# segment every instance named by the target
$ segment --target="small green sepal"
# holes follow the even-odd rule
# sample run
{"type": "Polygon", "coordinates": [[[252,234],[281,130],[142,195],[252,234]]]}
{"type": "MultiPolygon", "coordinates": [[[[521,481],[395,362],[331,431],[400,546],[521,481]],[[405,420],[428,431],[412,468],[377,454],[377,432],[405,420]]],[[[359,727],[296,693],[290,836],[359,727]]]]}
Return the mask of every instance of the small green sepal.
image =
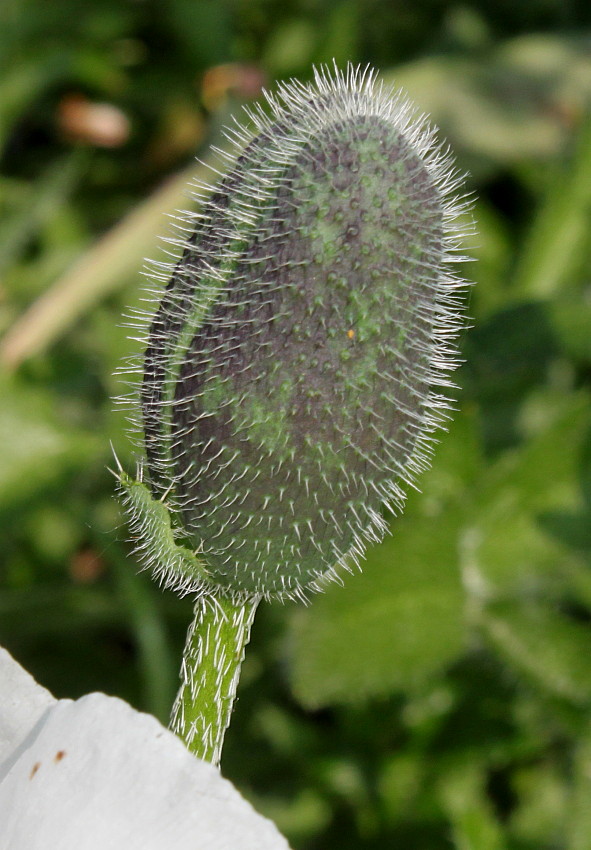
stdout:
{"type": "Polygon", "coordinates": [[[157,572],[165,585],[172,579],[181,592],[186,582],[186,592],[193,591],[201,584],[203,592],[214,587],[204,563],[191,549],[179,542],[179,534],[174,525],[172,516],[165,499],[155,498],[147,485],[143,482],[140,471],[136,480],[120,469],[117,474],[118,486],[122,503],[127,514],[132,537],[136,547],[136,551],[145,567],[157,572]]]}

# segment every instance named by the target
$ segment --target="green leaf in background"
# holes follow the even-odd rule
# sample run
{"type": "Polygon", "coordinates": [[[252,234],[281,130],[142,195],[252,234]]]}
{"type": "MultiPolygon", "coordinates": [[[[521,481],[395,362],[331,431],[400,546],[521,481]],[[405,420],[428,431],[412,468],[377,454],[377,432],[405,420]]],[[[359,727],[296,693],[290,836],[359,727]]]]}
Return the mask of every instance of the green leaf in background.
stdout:
{"type": "Polygon", "coordinates": [[[591,704],[591,665],[586,651],[588,640],[588,629],[585,625],[566,619],[558,610],[546,605],[508,603],[503,605],[489,606],[482,616],[481,625],[483,633],[511,668],[531,679],[542,690],[576,703],[591,704]]]}
{"type": "Polygon", "coordinates": [[[444,774],[439,783],[439,794],[444,807],[449,815],[452,825],[455,846],[460,850],[506,850],[502,827],[496,818],[486,794],[484,775],[475,762],[467,762],[453,768],[444,774]]]}
{"type": "Polygon", "coordinates": [[[463,612],[463,591],[457,561],[456,540],[458,525],[448,514],[443,521],[413,517],[412,523],[402,520],[396,526],[393,537],[370,551],[362,574],[350,577],[343,588],[331,588],[310,607],[295,617],[292,682],[295,694],[304,705],[315,707],[338,701],[357,701],[371,696],[384,695],[393,690],[411,688],[443,669],[461,652],[464,639],[463,612]]]}
{"type": "Polygon", "coordinates": [[[16,380],[4,377],[0,384],[0,393],[5,401],[0,407],[0,508],[11,506],[29,497],[36,491],[63,475],[64,470],[76,468],[95,453],[99,445],[97,436],[68,424],[56,409],[55,400],[48,392],[39,387],[28,387],[16,380]]]}
{"type": "Polygon", "coordinates": [[[519,802],[511,816],[510,827],[518,847],[570,846],[565,834],[573,825],[571,818],[574,813],[571,809],[568,791],[558,761],[547,758],[521,765],[514,773],[514,789],[519,802]]]}
{"type": "Polygon", "coordinates": [[[75,155],[66,157],[51,165],[39,179],[35,187],[29,186],[23,191],[19,193],[19,197],[0,219],[0,273],[3,273],[18,256],[49,218],[55,214],[55,209],[65,202],[80,176],[84,157],[75,155]]]}
{"type": "Polygon", "coordinates": [[[589,803],[591,796],[591,728],[587,726],[577,743],[573,765],[574,783],[572,794],[568,800],[568,808],[567,812],[568,820],[566,834],[568,850],[587,850],[591,833],[591,807],[589,803]]]}
{"type": "Polygon", "coordinates": [[[588,256],[590,240],[589,231],[591,223],[591,120],[587,122],[580,130],[576,151],[568,168],[558,168],[553,183],[544,203],[540,208],[520,256],[513,283],[515,295],[520,298],[545,297],[565,289],[570,290],[577,286],[579,278],[578,272],[588,256]]]}
{"type": "MultiPolygon", "coordinates": [[[[548,302],[548,314],[551,327],[560,346],[565,355],[573,360],[587,364],[591,364],[591,298],[588,294],[582,298],[576,294],[561,294],[548,302]]],[[[589,221],[591,225],[591,216],[589,221]]]]}
{"type": "Polygon", "coordinates": [[[544,528],[543,516],[545,512],[581,509],[583,494],[577,480],[584,440],[591,425],[591,405],[585,396],[563,396],[557,404],[546,397],[540,397],[540,404],[532,408],[529,427],[539,432],[521,448],[505,455],[488,470],[473,501],[471,517],[466,521],[465,540],[465,554],[473,583],[480,587],[484,596],[537,593],[565,577],[580,564],[580,556],[559,541],[544,528]]]}
{"type": "Polygon", "coordinates": [[[342,588],[330,588],[308,608],[294,614],[291,640],[292,684],[295,693],[304,705],[317,707],[336,701],[352,702],[419,686],[430,676],[441,672],[462,652],[466,636],[464,622],[464,593],[458,553],[458,541],[462,512],[456,501],[466,482],[475,478],[480,462],[472,417],[464,416],[452,426],[452,433],[444,437],[438,462],[421,480],[426,496],[413,496],[402,518],[393,521],[393,535],[368,551],[362,574],[351,576],[342,588]]]}
{"type": "MultiPolygon", "coordinates": [[[[529,33],[484,47],[475,55],[446,54],[421,57],[397,68],[390,78],[391,82],[406,89],[415,103],[432,117],[455,149],[468,153],[471,168],[477,173],[489,170],[491,161],[511,164],[528,159],[540,160],[561,151],[569,137],[569,118],[571,113],[578,114],[591,104],[591,60],[583,39],[529,33]]],[[[579,186],[579,195],[587,194],[587,187],[579,186]]],[[[570,232],[570,223],[564,222],[565,232],[570,232]]],[[[572,210],[575,220],[578,211],[572,210]]]]}

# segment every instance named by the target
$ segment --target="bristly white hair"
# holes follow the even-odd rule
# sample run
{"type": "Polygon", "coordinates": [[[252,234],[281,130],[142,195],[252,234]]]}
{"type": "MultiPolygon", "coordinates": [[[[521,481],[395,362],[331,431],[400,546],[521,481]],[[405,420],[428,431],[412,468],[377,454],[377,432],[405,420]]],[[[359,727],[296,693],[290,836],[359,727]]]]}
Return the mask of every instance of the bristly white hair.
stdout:
{"type": "Polygon", "coordinates": [[[190,186],[197,212],[179,212],[170,243],[175,260],[153,263],[145,295],[149,309],[129,318],[145,350],[120,370],[134,381],[131,394],[120,400],[131,410],[132,431],[146,455],[147,487],[155,503],[165,506],[170,522],[130,509],[132,530],[144,562],[161,582],[180,591],[305,599],[360,563],[368,543],[380,541],[388,529],[381,510],[401,511],[406,489],[429,464],[437,431],[449,417],[450,402],[440,389],[452,386],[449,375],[458,366],[457,337],[464,325],[463,292],[467,284],[453,273],[453,264],[466,260],[459,248],[473,227],[466,214],[470,204],[448,149],[437,141],[435,130],[401,92],[388,92],[370,67],[347,66],[346,70],[316,68],[312,84],[291,81],[264,95],[266,103],[247,110],[248,122],[225,129],[230,149],[218,152],[219,168],[211,167],[212,181],[190,186]],[[175,556],[173,541],[200,561],[196,571],[175,556]]]}

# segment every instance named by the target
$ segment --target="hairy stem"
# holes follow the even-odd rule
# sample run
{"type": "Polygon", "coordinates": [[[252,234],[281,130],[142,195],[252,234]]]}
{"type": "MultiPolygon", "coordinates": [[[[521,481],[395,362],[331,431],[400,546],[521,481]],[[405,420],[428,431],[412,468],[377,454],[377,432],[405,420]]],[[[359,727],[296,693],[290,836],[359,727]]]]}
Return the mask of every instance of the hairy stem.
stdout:
{"type": "Polygon", "coordinates": [[[219,765],[224,736],[229,723],[246,645],[249,641],[252,622],[260,597],[256,596],[245,601],[236,603],[224,596],[214,597],[202,596],[196,602],[194,619],[188,631],[181,671],[181,685],[173,707],[170,728],[182,738],[190,751],[203,760],[219,765]]]}

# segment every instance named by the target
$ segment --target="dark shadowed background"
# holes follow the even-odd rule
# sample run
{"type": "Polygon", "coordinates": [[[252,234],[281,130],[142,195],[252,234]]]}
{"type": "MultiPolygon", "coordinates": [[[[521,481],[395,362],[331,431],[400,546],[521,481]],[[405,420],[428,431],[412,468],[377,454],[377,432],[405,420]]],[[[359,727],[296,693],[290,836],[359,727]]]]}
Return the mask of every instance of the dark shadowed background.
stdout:
{"type": "Polygon", "coordinates": [[[113,491],[111,440],[128,469],[134,454],[110,397],[121,391],[112,372],[136,344],[127,340],[121,313],[138,304],[143,257],[159,258],[156,235],[166,233],[166,215],[187,204],[186,185],[211,143],[224,144],[219,130],[233,111],[279,79],[310,76],[314,62],[373,63],[387,82],[403,87],[443,130],[476,197],[477,232],[465,274],[476,280],[469,307],[473,328],[463,335],[458,414],[390,539],[370,552],[363,572],[314,600],[310,607],[263,605],[257,619],[221,768],[259,810],[273,818],[296,850],[394,848],[418,850],[587,850],[591,843],[591,8],[585,0],[445,2],[413,0],[1,0],[0,21],[0,640],[57,697],[76,697],[92,689],[114,694],[167,720],[192,603],[162,592],[136,567],[113,491]]]}

